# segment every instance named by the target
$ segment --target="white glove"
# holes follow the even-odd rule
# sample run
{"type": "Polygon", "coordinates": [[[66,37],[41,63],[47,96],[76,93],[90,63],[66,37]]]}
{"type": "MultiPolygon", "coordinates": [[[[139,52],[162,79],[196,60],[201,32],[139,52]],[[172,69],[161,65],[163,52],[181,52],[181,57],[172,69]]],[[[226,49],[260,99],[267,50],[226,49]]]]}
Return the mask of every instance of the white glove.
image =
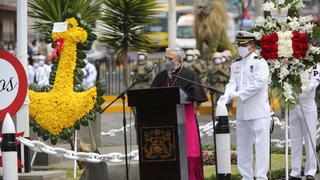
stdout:
{"type": "Polygon", "coordinates": [[[217,103],[220,105],[226,105],[229,101],[229,96],[225,94],[226,95],[221,96],[218,101],[217,103]]]}
{"type": "Polygon", "coordinates": [[[237,91],[232,91],[234,92],[230,92],[229,95],[230,99],[237,98],[239,97],[239,92],[237,91]]]}

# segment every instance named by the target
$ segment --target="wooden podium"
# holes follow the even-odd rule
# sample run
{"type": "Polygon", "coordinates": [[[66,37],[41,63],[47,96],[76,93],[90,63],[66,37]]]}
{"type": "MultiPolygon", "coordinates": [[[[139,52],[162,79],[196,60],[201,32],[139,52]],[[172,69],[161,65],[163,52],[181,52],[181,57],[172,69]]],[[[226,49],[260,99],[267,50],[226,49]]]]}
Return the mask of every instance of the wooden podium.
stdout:
{"type": "Polygon", "coordinates": [[[157,88],[134,90],[128,91],[128,103],[130,107],[135,107],[136,113],[136,123],[139,153],[139,158],[140,180],[188,180],[188,167],[186,149],[185,114],[184,105],[189,104],[187,95],[178,87],[170,87],[168,88],[157,88]]]}

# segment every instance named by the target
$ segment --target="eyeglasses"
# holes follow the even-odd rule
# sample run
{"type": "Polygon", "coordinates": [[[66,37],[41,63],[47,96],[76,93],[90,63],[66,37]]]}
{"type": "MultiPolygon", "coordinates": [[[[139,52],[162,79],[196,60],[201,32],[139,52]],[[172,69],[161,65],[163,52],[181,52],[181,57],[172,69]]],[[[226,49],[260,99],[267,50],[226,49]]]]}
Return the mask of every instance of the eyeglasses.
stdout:
{"type": "Polygon", "coordinates": [[[169,61],[173,61],[175,59],[168,57],[164,57],[164,60],[169,61]]]}

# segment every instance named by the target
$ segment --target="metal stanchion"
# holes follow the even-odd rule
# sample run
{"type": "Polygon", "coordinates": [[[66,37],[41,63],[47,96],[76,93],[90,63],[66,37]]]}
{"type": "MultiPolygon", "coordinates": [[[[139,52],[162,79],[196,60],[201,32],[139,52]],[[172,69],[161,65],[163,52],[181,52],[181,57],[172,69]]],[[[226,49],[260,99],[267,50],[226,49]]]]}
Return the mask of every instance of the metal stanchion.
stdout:
{"type": "Polygon", "coordinates": [[[2,139],[2,143],[1,147],[3,164],[3,179],[6,180],[18,180],[18,164],[17,153],[16,134],[15,127],[13,122],[11,116],[7,113],[4,121],[2,127],[2,132],[3,134],[2,139]]]}

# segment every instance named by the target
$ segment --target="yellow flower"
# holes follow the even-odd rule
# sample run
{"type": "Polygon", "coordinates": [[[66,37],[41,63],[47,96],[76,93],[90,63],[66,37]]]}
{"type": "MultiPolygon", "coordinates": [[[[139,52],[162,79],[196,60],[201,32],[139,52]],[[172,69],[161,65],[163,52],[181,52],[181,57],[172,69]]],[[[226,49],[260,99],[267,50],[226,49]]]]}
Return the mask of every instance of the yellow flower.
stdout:
{"type": "Polygon", "coordinates": [[[87,33],[83,28],[79,27],[76,18],[70,18],[66,20],[69,26],[67,31],[62,33],[52,33],[52,38],[55,40],[61,37],[64,39],[64,47],[60,55],[58,70],[57,70],[54,84],[50,92],[39,92],[29,91],[30,103],[30,116],[44,129],[54,136],[59,135],[63,129],[72,127],[76,122],[89,113],[97,101],[97,89],[94,87],[85,92],[73,92],[74,84],[73,79],[76,66],[76,60],[77,56],[76,49],[77,43],[82,43],[86,41],[87,37],[87,33]]]}

